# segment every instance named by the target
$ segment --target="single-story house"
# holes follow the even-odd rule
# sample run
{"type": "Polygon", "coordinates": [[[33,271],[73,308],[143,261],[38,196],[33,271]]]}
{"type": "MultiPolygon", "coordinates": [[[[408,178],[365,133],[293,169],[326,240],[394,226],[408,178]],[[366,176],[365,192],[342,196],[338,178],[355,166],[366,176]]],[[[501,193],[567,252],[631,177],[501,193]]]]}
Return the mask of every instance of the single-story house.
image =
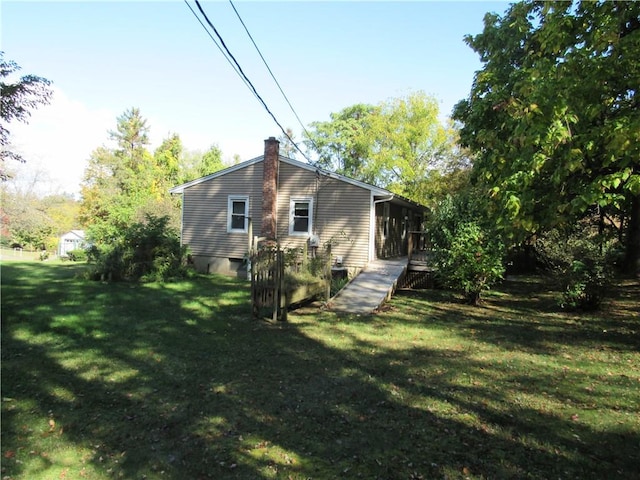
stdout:
{"type": "Polygon", "coordinates": [[[354,272],[361,269],[374,259],[407,255],[408,231],[419,229],[427,211],[425,207],[384,189],[292,159],[279,155],[279,143],[273,136],[265,141],[264,155],[172,188],[170,193],[182,195],[181,244],[188,246],[195,268],[200,271],[233,274],[242,268],[243,261],[255,237],[277,239],[283,248],[316,247],[322,248],[327,242],[332,242],[332,256],[354,272]]]}
{"type": "Polygon", "coordinates": [[[85,232],[82,230],[72,230],[60,236],[58,245],[58,249],[57,253],[59,257],[64,257],[68,256],[68,252],[79,249],[85,248],[87,244],[85,237],[85,232]]]}

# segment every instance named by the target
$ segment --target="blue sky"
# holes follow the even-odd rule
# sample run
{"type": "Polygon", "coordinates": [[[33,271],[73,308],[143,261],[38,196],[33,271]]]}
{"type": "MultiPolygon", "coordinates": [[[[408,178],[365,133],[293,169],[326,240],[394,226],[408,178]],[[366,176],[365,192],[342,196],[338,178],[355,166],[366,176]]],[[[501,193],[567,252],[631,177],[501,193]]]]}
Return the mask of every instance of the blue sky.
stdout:
{"type": "MultiPolygon", "coordinates": [[[[56,91],[51,105],[35,111],[29,125],[11,124],[15,145],[30,161],[19,170],[24,177],[37,173],[50,191],[77,193],[86,162],[92,150],[108,142],[108,130],[115,128],[116,117],[131,107],[139,107],[150,127],[154,147],[170,132],[179,133],[187,150],[203,150],[215,142],[228,162],[236,153],[244,160],[261,154],[265,137],[281,135],[280,130],[225,59],[183,1],[35,2],[2,1],[0,5],[1,25],[0,48],[26,72],[52,79],[56,91]]],[[[376,103],[421,90],[439,99],[443,116],[448,115],[455,103],[469,94],[474,72],[481,67],[477,56],[463,41],[464,35],[481,33],[485,12],[503,13],[509,5],[505,2],[466,1],[432,2],[252,2],[236,0],[234,4],[283,89],[305,126],[312,122],[329,120],[329,115],[355,103],[376,103]]],[[[299,140],[302,128],[274,83],[228,1],[202,1],[203,8],[234,56],[280,123],[292,129],[299,140]]]]}

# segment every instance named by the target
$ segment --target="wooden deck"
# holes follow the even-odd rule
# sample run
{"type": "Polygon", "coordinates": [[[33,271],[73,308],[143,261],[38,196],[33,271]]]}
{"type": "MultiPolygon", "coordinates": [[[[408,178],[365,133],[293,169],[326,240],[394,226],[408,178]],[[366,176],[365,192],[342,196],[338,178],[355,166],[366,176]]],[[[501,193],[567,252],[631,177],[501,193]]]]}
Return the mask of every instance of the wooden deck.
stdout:
{"type": "Polygon", "coordinates": [[[435,270],[432,259],[433,254],[428,241],[428,232],[416,231],[409,232],[407,272],[400,287],[405,288],[433,288],[433,275],[435,270]]]}
{"type": "Polygon", "coordinates": [[[429,265],[429,263],[425,261],[417,261],[415,260],[408,263],[406,275],[405,275],[400,284],[400,288],[413,289],[426,289],[434,287],[434,276],[435,268],[429,265]]]}
{"type": "Polygon", "coordinates": [[[409,255],[405,257],[373,261],[339,293],[327,304],[331,310],[342,313],[363,314],[369,314],[375,311],[386,301],[390,298],[397,288],[433,288],[433,279],[432,253],[426,240],[426,232],[410,232],[409,241],[409,255]]]}

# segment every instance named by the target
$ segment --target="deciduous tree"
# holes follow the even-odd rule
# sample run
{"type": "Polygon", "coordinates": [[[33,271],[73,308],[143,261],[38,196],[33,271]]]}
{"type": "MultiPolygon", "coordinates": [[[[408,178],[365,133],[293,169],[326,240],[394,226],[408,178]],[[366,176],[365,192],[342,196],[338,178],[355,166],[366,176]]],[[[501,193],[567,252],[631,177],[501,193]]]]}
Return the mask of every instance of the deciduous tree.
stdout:
{"type": "Polygon", "coordinates": [[[173,133],[164,139],[161,145],[154,151],[154,159],[157,167],[162,173],[167,185],[172,186],[178,183],[179,178],[180,164],[183,154],[183,147],[182,142],[178,134],[173,133]]]}
{"type": "Polygon", "coordinates": [[[199,176],[205,176],[223,169],[224,165],[222,161],[222,152],[217,144],[213,144],[204,154],[200,163],[197,170],[199,176]]]}
{"type": "Polygon", "coordinates": [[[368,165],[375,142],[372,132],[371,121],[379,112],[379,107],[365,104],[357,104],[346,108],[337,113],[330,113],[331,120],[327,122],[313,122],[306,134],[305,142],[308,148],[318,155],[317,165],[322,168],[367,182],[374,183],[376,179],[369,170],[368,165]]]}
{"type": "Polygon", "coordinates": [[[433,199],[428,196],[434,189],[434,183],[438,184],[441,176],[445,176],[467,165],[468,159],[463,151],[457,147],[458,135],[452,124],[443,123],[439,118],[439,109],[437,100],[419,91],[405,97],[392,99],[380,105],[380,114],[375,116],[372,121],[372,128],[375,133],[376,145],[372,152],[370,170],[375,173],[382,185],[394,192],[422,203],[432,203],[433,199]]]}
{"type": "Polygon", "coordinates": [[[434,182],[440,182],[443,176],[466,166],[466,157],[456,145],[457,133],[452,125],[445,125],[440,121],[437,101],[421,92],[417,92],[405,97],[392,99],[374,106],[363,104],[354,105],[331,115],[330,122],[313,122],[306,141],[307,147],[318,154],[318,166],[382,187],[422,203],[435,203],[429,195],[439,189],[434,188],[434,182]]]}
{"type": "Polygon", "coordinates": [[[640,110],[637,97],[640,75],[640,2],[542,2],[527,0],[512,5],[503,16],[487,13],[483,33],[466,37],[466,41],[480,56],[484,66],[476,75],[469,97],[455,107],[454,118],[462,122],[461,141],[477,155],[474,165],[474,178],[487,184],[487,192],[495,199],[497,221],[517,238],[561,224],[573,222],[590,209],[598,208],[613,215],[619,212],[626,229],[627,267],[640,274],[640,110]]]}
{"type": "Polygon", "coordinates": [[[113,147],[102,146],[93,151],[89,159],[82,185],[81,218],[88,231],[92,241],[98,243],[108,243],[120,238],[129,226],[136,222],[144,224],[151,218],[166,218],[169,227],[180,228],[180,198],[169,195],[169,189],[175,185],[207,175],[223,168],[222,153],[216,144],[204,153],[185,152],[179,134],[170,133],[152,154],[148,151],[149,141],[149,126],[138,108],[130,108],[117,118],[115,129],[108,133],[114,143],[113,147]]]}
{"type": "Polygon", "coordinates": [[[179,181],[175,184],[184,183],[202,177],[223,169],[224,165],[222,158],[222,150],[214,143],[206,152],[196,151],[185,152],[181,159],[179,181]]]}
{"type": "Polygon", "coordinates": [[[8,243],[15,243],[31,250],[47,250],[53,253],[57,246],[59,236],[63,233],[79,226],[78,217],[78,202],[70,196],[62,195],[51,195],[42,197],[29,185],[25,187],[16,183],[12,178],[0,185],[2,197],[3,235],[6,235],[8,243]]]}
{"type": "Polygon", "coordinates": [[[16,62],[4,59],[4,52],[0,52],[0,117],[2,121],[0,125],[0,180],[6,180],[9,176],[4,166],[5,160],[9,159],[24,162],[23,157],[10,148],[9,131],[5,125],[15,120],[23,122],[27,122],[33,110],[41,106],[49,103],[52,93],[50,88],[51,82],[45,78],[29,74],[21,77],[11,84],[8,78],[21,69],[16,62]]]}
{"type": "Polygon", "coordinates": [[[148,214],[159,216],[167,216],[174,225],[178,223],[179,212],[175,203],[169,196],[168,189],[174,183],[170,180],[179,176],[178,168],[182,147],[178,135],[170,135],[156,151],[154,156],[146,149],[149,143],[147,122],[136,108],[131,108],[117,118],[116,130],[110,132],[110,137],[115,143],[115,148],[99,147],[91,155],[86,169],[82,186],[81,218],[89,231],[89,235],[94,242],[110,242],[122,235],[126,228],[136,221],[144,221],[148,214]]]}

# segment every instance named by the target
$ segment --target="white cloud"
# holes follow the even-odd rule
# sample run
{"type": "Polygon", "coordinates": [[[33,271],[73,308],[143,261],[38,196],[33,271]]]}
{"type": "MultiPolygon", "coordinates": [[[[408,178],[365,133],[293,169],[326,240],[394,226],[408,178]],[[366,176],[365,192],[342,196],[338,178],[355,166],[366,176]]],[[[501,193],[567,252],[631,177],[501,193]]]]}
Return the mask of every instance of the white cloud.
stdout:
{"type": "MultiPolygon", "coordinates": [[[[9,126],[13,148],[27,160],[26,164],[7,165],[14,173],[16,182],[32,184],[39,194],[68,193],[79,198],[80,185],[91,152],[100,146],[110,144],[108,131],[115,129],[118,117],[123,112],[106,109],[93,109],[79,101],[71,98],[61,89],[54,87],[54,93],[50,104],[33,111],[28,123],[13,122],[9,126]]],[[[265,134],[255,132],[256,128],[245,128],[239,133],[213,125],[192,125],[170,116],[170,123],[163,118],[150,117],[147,123],[151,128],[151,151],[157,147],[169,132],[178,132],[186,149],[205,151],[215,142],[222,151],[224,163],[233,164],[233,156],[237,154],[241,160],[247,160],[262,154],[265,134]],[[219,140],[213,140],[210,130],[216,132],[219,140]]],[[[258,128],[257,132],[273,132],[273,128],[258,128]]]]}
{"type": "Polygon", "coordinates": [[[55,87],[51,103],[34,111],[27,124],[16,122],[9,125],[13,147],[26,159],[27,163],[20,170],[43,173],[38,190],[42,193],[69,193],[77,195],[80,189],[80,184],[88,160],[92,151],[108,141],[108,130],[113,129],[116,121],[116,113],[104,109],[92,110],[79,101],[71,99],[61,90],[55,87]]]}

